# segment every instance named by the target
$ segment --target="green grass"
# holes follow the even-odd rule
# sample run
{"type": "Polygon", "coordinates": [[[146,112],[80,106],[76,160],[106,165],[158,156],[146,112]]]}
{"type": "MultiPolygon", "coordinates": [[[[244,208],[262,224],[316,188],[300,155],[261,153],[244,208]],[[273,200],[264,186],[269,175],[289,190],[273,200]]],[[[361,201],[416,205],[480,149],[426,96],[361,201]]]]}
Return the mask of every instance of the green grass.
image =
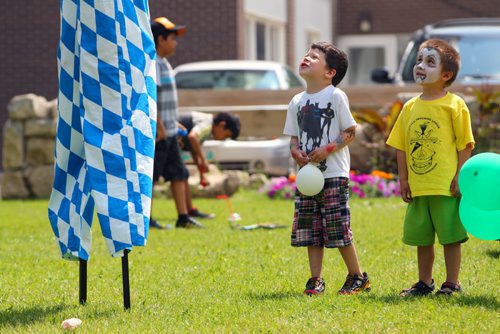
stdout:
{"type": "MultiPolygon", "coordinates": [[[[123,311],[121,279],[121,260],[109,257],[96,220],[91,258],[88,264],[88,303],[84,306],[78,305],[78,263],[61,259],[46,216],[46,201],[0,201],[0,332],[51,333],[61,331],[61,321],[74,316],[84,321],[78,331],[84,333],[259,332],[311,332],[320,333],[343,332],[402,332],[491,333],[500,331],[499,272],[500,243],[471,238],[464,246],[461,279],[465,292],[460,296],[449,298],[436,297],[402,300],[396,294],[417,279],[416,249],[403,245],[400,240],[405,206],[400,199],[351,200],[352,224],[361,264],[370,275],[373,283],[372,292],[358,296],[337,296],[336,292],[343,282],[346,271],[337,250],[328,250],[325,255],[324,272],[327,288],[325,295],[314,299],[301,294],[309,275],[306,249],[289,247],[290,229],[242,231],[230,229],[226,220],[228,213],[224,200],[195,200],[199,208],[217,213],[217,219],[204,222],[208,229],[151,231],[147,246],[135,248],[130,254],[131,310],[123,311]]],[[[233,208],[243,217],[242,224],[267,223],[290,224],[293,207],[292,201],[271,200],[255,192],[240,192],[232,198],[233,208]]],[[[173,200],[156,199],[154,209],[155,217],[163,223],[174,223],[175,213],[173,200]]],[[[442,247],[437,247],[434,277],[439,285],[445,277],[442,247]]]]}

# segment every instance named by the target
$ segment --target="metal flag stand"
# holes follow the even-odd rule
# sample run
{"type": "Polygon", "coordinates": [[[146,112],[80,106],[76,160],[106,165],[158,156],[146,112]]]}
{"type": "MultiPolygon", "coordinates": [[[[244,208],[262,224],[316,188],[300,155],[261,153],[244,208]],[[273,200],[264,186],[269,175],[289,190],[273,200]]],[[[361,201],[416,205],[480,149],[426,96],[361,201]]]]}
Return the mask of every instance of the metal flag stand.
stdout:
{"type": "MultiPolygon", "coordinates": [[[[128,256],[129,250],[125,248],[122,260],[123,298],[124,306],[125,310],[130,309],[130,295],[129,272],[128,256]]],[[[87,302],[87,261],[79,259],[79,303],[83,305],[87,302]]]]}

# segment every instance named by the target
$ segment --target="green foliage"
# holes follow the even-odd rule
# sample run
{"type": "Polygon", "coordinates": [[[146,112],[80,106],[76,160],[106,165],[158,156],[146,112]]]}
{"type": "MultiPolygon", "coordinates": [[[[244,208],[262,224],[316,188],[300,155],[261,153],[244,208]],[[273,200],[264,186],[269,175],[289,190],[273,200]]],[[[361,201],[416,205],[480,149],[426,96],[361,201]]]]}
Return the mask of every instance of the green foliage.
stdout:
{"type": "MultiPolygon", "coordinates": [[[[325,295],[318,298],[302,296],[304,285],[309,277],[306,249],[290,247],[290,229],[242,231],[230,229],[226,219],[229,214],[226,202],[218,199],[196,200],[197,207],[217,213],[217,219],[203,222],[208,227],[203,230],[151,230],[147,247],[136,247],[130,254],[131,310],[123,311],[121,283],[121,260],[109,257],[96,220],[93,228],[94,238],[88,269],[88,303],[84,306],[78,305],[78,264],[61,259],[48,221],[45,201],[0,201],[0,333],[52,333],[61,331],[61,320],[76,317],[84,321],[76,331],[82,333],[165,333],[182,332],[209,333],[232,332],[329,333],[333,332],[484,333],[498,332],[500,303],[498,270],[500,243],[483,241],[473,238],[464,245],[461,278],[464,291],[463,295],[451,298],[428,298],[401,300],[396,294],[417,279],[416,253],[414,248],[403,245],[400,240],[405,206],[399,198],[352,199],[352,224],[360,260],[364,270],[370,274],[373,284],[372,292],[358,296],[336,296],[347,272],[337,250],[327,250],[324,261],[325,295]]],[[[293,212],[293,201],[270,199],[257,192],[240,192],[231,198],[233,209],[242,216],[241,225],[261,223],[290,224],[293,212]]],[[[155,199],[154,216],[164,224],[174,222],[175,210],[173,200],[155,199]]],[[[434,279],[439,285],[445,278],[444,260],[441,247],[437,247],[434,279]]]]}

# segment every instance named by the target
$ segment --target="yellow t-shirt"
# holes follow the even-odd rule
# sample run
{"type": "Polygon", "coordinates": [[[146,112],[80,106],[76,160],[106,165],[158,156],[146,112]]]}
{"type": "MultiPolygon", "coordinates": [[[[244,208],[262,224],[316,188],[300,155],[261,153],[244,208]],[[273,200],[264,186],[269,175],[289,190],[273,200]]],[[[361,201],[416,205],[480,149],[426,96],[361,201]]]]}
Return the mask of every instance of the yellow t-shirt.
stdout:
{"type": "Polygon", "coordinates": [[[418,96],[406,102],[387,140],[387,144],[399,150],[406,152],[406,159],[408,171],[408,179],[412,196],[439,195],[451,196],[450,187],[452,180],[456,173],[458,161],[458,152],[466,148],[469,143],[474,147],[474,142],[469,111],[463,99],[456,95],[448,92],[445,96],[439,99],[429,101],[423,100],[418,96]]]}

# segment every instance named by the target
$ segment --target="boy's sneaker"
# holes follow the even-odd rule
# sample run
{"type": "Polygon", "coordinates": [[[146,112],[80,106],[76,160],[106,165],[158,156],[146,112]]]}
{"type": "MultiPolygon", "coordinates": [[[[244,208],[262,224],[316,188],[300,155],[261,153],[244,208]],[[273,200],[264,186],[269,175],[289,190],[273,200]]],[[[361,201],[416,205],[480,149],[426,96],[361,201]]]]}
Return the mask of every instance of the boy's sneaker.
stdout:
{"type": "Polygon", "coordinates": [[[303,293],[309,296],[323,294],[325,290],[325,283],[323,279],[319,277],[312,277],[307,281],[306,286],[306,288],[303,293]]]}
{"type": "Polygon", "coordinates": [[[215,218],[215,214],[211,213],[205,213],[200,211],[196,208],[192,208],[194,209],[189,210],[188,214],[190,217],[206,219],[211,219],[215,218]]]}
{"type": "Polygon", "coordinates": [[[189,229],[194,228],[204,228],[204,226],[200,223],[190,217],[186,218],[188,219],[177,219],[176,226],[176,228],[185,228],[189,229]]]}
{"type": "Polygon", "coordinates": [[[435,287],[434,286],[434,281],[433,279],[430,285],[427,285],[424,281],[419,281],[416,283],[411,287],[402,291],[398,294],[402,297],[417,296],[424,296],[432,293],[435,287]]]}
{"type": "Polygon", "coordinates": [[[152,218],[150,218],[149,228],[164,229],[166,228],[164,227],[155,220],[152,218]]]}
{"type": "Polygon", "coordinates": [[[444,282],[441,287],[436,293],[436,295],[443,295],[448,296],[452,295],[456,293],[461,293],[462,291],[460,284],[460,283],[454,284],[456,283],[448,282],[444,282]]]}
{"type": "Polygon", "coordinates": [[[356,274],[351,276],[352,275],[347,275],[346,280],[343,286],[338,292],[338,294],[347,295],[351,295],[358,294],[365,291],[368,292],[371,290],[371,283],[368,276],[366,272],[364,272],[362,277],[356,274]]]}

